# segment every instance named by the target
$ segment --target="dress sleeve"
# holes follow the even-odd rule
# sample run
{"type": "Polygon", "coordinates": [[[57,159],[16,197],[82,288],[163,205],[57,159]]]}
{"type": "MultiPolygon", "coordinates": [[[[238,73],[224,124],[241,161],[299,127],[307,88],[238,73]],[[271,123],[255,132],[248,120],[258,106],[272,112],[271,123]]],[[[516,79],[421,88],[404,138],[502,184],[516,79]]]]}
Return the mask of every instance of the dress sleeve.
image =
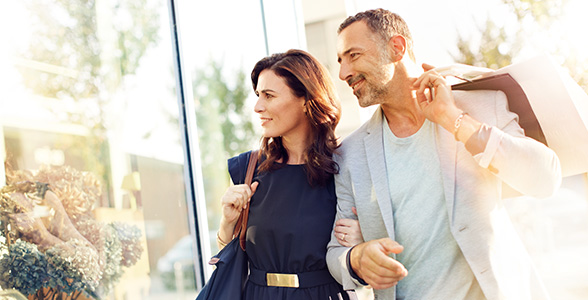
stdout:
{"type": "Polygon", "coordinates": [[[251,151],[247,151],[249,152],[242,153],[237,156],[228,159],[228,170],[232,181],[235,185],[239,184],[243,184],[245,180],[246,172],[251,151]]]}

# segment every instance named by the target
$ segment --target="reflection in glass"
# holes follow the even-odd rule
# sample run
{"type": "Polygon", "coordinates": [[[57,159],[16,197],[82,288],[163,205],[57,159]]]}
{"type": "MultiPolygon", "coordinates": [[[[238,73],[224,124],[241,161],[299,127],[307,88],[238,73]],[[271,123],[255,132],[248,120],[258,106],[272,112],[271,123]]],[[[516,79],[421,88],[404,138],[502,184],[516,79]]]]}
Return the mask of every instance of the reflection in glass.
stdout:
{"type": "Polygon", "coordinates": [[[183,154],[174,79],[167,2],[160,0],[98,0],[84,1],[62,0],[3,1],[0,5],[0,26],[13,29],[0,31],[0,39],[4,42],[0,54],[0,155],[6,165],[2,170],[0,210],[0,286],[4,289],[14,288],[31,299],[49,299],[60,296],[67,299],[193,299],[195,295],[194,268],[191,247],[185,248],[185,237],[190,235],[186,201],[183,154]],[[187,252],[180,256],[173,255],[179,246],[187,252]]]}
{"type": "Polygon", "coordinates": [[[88,296],[97,297],[108,294],[113,284],[117,282],[127,268],[136,265],[143,252],[143,235],[138,226],[125,222],[98,222],[94,206],[100,196],[102,189],[97,178],[90,173],[83,173],[68,167],[42,167],[36,172],[7,170],[7,185],[0,190],[1,194],[0,206],[2,232],[9,253],[0,259],[0,271],[3,286],[15,288],[25,294],[34,294],[39,300],[63,293],[74,298],[83,293],[88,296]]]}

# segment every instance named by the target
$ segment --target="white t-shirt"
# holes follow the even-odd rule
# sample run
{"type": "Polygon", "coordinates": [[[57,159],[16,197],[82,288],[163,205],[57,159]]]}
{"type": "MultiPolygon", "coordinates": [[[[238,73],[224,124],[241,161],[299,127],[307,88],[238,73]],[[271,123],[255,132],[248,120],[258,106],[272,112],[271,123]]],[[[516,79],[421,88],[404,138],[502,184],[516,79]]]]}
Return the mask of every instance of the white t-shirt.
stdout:
{"type": "Polygon", "coordinates": [[[405,138],[398,138],[391,131],[384,116],[383,123],[385,157],[388,181],[394,216],[395,240],[404,247],[404,251],[395,257],[408,271],[408,275],[396,285],[396,299],[453,299],[485,299],[480,287],[453,236],[450,230],[439,159],[435,143],[435,125],[427,119],[417,133],[405,138]]]}

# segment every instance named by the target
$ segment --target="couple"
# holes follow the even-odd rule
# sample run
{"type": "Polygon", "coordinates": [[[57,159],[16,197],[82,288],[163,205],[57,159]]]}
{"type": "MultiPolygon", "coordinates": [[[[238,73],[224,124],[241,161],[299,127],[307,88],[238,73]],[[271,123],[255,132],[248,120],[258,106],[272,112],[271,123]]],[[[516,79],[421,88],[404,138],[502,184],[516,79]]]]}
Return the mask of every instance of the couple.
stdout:
{"type": "MultiPolygon", "coordinates": [[[[217,239],[221,245],[231,240],[236,220],[242,209],[251,206],[247,232],[247,251],[251,273],[244,292],[244,299],[354,299],[353,288],[370,284],[377,299],[543,299],[548,298],[509,220],[501,199],[501,183],[506,183],[524,194],[541,197],[551,195],[561,182],[559,160],[552,150],[524,135],[516,114],[509,112],[505,95],[496,91],[453,92],[442,77],[430,70],[422,72],[415,62],[411,36],[406,24],[399,16],[383,9],[362,12],[345,20],[339,27],[337,52],[340,69],[339,77],[349,84],[362,107],[380,104],[372,118],[338,145],[334,132],[340,117],[340,108],[327,72],[316,59],[304,51],[294,50],[266,57],[257,63],[252,72],[253,88],[258,98],[254,111],[260,115],[263,129],[261,160],[251,188],[238,184],[231,186],[222,198],[223,215],[217,239]],[[275,278],[291,280],[294,276],[298,283],[275,281],[275,278]]],[[[229,170],[234,183],[243,182],[248,152],[229,160],[229,170]]]]}

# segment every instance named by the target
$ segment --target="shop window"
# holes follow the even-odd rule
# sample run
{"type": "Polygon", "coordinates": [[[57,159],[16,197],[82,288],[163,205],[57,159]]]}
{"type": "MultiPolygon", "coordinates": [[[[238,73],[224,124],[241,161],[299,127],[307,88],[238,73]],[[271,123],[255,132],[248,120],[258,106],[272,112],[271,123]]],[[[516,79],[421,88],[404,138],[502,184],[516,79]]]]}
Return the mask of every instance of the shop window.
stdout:
{"type": "Polygon", "coordinates": [[[123,1],[119,0],[71,1],[45,0],[4,1],[0,6],[0,26],[8,30],[1,30],[0,70],[0,156],[5,164],[0,173],[1,200],[0,207],[0,285],[4,290],[13,289],[33,299],[93,299],[194,299],[197,291],[189,206],[187,198],[184,153],[175,80],[168,3],[161,0],[123,1]]]}

